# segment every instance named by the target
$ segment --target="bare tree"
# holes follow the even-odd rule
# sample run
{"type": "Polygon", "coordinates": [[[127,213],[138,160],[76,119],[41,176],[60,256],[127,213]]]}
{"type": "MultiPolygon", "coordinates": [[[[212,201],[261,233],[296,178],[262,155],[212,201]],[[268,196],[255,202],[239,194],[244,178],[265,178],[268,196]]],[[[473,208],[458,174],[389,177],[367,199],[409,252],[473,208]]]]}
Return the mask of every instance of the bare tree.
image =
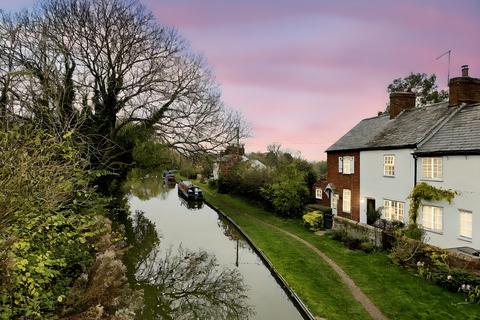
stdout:
{"type": "Polygon", "coordinates": [[[24,12],[12,18],[1,20],[0,32],[11,37],[0,46],[2,69],[2,92],[10,90],[11,86],[12,71],[21,72],[21,85],[12,90],[12,104],[19,106],[17,112],[24,115],[47,127],[53,127],[60,131],[76,129],[91,139],[104,163],[114,161],[122,151],[109,148],[105,143],[114,146],[125,127],[131,126],[155,136],[161,142],[186,155],[213,152],[233,141],[238,127],[242,136],[248,135],[248,129],[240,115],[231,111],[222,104],[218,87],[211,72],[202,57],[194,54],[189,46],[174,29],[160,25],[151,13],[135,0],[46,0],[34,12],[24,12]]]}

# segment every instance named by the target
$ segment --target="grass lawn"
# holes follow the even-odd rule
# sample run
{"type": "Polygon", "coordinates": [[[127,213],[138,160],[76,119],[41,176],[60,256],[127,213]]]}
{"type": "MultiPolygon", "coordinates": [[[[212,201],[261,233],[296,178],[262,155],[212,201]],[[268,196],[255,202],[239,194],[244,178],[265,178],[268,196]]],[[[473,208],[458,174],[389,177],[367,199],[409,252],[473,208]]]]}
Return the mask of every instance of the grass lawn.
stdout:
{"type": "Polygon", "coordinates": [[[462,296],[449,292],[418,277],[411,273],[392,264],[385,253],[366,254],[360,251],[352,251],[326,236],[318,236],[305,229],[300,219],[286,219],[278,217],[241,199],[228,195],[222,195],[208,190],[207,185],[203,185],[206,199],[219,208],[235,220],[262,250],[314,314],[331,319],[369,319],[368,315],[352,296],[336,274],[326,263],[303,244],[262,223],[258,220],[280,227],[308,241],[329,256],[343,269],[383,312],[389,319],[480,319],[480,306],[464,303],[462,296]]]}

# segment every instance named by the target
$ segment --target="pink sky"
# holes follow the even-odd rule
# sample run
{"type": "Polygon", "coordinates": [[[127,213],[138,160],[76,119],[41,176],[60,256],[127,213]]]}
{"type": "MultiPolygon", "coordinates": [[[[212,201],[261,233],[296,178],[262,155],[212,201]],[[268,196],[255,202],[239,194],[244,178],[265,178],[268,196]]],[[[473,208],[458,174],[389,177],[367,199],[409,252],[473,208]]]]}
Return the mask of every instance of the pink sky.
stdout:
{"type": "MultiPolygon", "coordinates": [[[[447,50],[452,49],[451,76],[459,76],[461,64],[469,64],[471,76],[480,77],[480,1],[375,1],[265,0],[261,1],[247,0],[238,1],[228,0],[142,0],[144,4],[152,11],[161,23],[173,26],[190,42],[193,50],[203,54],[211,65],[222,88],[224,101],[229,106],[242,112],[252,126],[252,137],[245,141],[247,152],[265,150],[267,145],[273,142],[281,143],[286,148],[300,151],[302,156],[309,160],[320,160],[326,157],[324,150],[363,118],[375,116],[377,112],[384,109],[387,99],[386,86],[395,78],[406,76],[411,72],[437,73],[440,88],[447,87],[447,59],[434,60],[447,50]]],[[[16,5],[0,0],[3,8],[9,9],[32,5],[33,0],[19,0],[16,5]]]]}

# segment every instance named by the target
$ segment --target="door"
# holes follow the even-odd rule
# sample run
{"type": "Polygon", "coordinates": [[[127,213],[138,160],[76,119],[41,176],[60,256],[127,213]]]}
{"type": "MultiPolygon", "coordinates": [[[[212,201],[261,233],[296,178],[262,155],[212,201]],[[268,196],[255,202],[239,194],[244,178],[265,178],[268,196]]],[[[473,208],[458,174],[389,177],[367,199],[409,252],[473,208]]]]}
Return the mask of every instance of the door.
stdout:
{"type": "Polygon", "coordinates": [[[339,197],[337,193],[336,195],[335,192],[331,197],[331,202],[332,214],[337,215],[337,209],[339,197]]]}
{"type": "Polygon", "coordinates": [[[375,205],[375,199],[368,198],[367,201],[367,213],[370,212],[375,211],[376,206],[375,205]]]}

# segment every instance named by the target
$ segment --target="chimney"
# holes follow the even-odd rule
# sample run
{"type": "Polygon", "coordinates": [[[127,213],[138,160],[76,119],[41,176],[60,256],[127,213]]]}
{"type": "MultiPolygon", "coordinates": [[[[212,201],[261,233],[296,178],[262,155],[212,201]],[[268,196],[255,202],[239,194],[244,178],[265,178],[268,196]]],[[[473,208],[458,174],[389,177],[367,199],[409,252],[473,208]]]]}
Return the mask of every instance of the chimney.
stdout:
{"type": "Polygon", "coordinates": [[[411,92],[392,92],[390,95],[390,102],[389,111],[390,119],[394,119],[404,110],[411,109],[415,107],[416,97],[415,93],[411,92]]]}
{"type": "Polygon", "coordinates": [[[469,73],[469,69],[468,65],[463,65],[461,68],[462,73],[462,77],[458,77],[450,79],[449,84],[449,107],[457,106],[461,103],[480,103],[480,79],[470,77],[468,73],[469,73]]]}

